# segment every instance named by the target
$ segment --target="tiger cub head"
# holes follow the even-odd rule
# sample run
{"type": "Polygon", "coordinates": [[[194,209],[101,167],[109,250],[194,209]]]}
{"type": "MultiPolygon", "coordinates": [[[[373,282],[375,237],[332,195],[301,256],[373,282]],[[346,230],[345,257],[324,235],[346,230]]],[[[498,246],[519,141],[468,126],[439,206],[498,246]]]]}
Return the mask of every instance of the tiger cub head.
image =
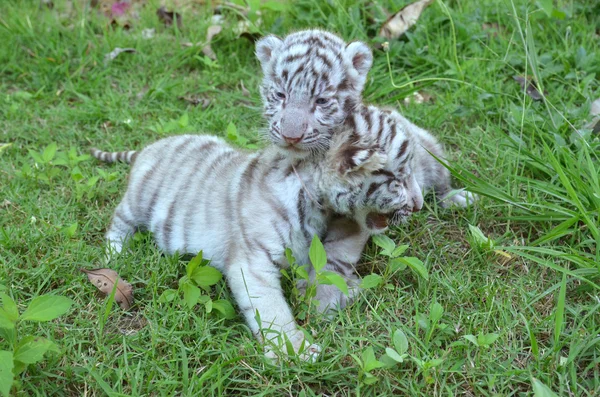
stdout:
{"type": "Polygon", "coordinates": [[[372,52],[367,45],[361,42],[353,42],[347,45],[339,36],[320,30],[306,30],[290,34],[283,39],[270,35],[259,40],[256,45],[256,55],[260,62],[264,76],[260,90],[264,105],[264,114],[269,124],[268,136],[270,141],[299,158],[305,157],[311,154],[324,152],[329,146],[334,131],[360,103],[362,91],[373,60],[372,52]]]}

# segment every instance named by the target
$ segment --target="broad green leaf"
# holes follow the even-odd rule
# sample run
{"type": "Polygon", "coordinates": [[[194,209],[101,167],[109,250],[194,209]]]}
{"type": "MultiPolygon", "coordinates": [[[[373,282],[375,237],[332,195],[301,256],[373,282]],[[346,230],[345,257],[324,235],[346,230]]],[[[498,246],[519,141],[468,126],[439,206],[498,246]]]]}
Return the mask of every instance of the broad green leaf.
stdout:
{"type": "Polygon", "coordinates": [[[381,284],[382,280],[381,276],[377,274],[372,274],[365,276],[362,280],[360,286],[363,289],[368,289],[376,287],[381,284]]]}
{"type": "Polygon", "coordinates": [[[404,358],[393,349],[389,348],[386,348],[385,351],[386,351],[386,355],[395,361],[399,363],[402,363],[404,360],[404,358]]]}
{"type": "Polygon", "coordinates": [[[428,272],[422,261],[415,257],[404,257],[402,258],[398,258],[404,261],[411,269],[424,279],[428,281],[429,277],[428,272]]]}
{"type": "Polygon", "coordinates": [[[14,360],[26,364],[33,364],[42,360],[44,355],[48,350],[57,350],[54,343],[46,338],[29,336],[24,338],[16,349],[14,355],[14,360]]]}
{"type": "Polygon", "coordinates": [[[369,373],[365,373],[364,376],[363,383],[366,385],[370,385],[376,383],[379,379],[375,376],[369,373]]]}
{"type": "Polygon", "coordinates": [[[386,365],[378,361],[375,357],[374,352],[372,347],[368,347],[363,351],[362,355],[362,359],[364,367],[365,368],[363,368],[365,372],[369,372],[375,369],[384,367],[386,365]]]}
{"type": "Polygon", "coordinates": [[[289,265],[292,266],[296,264],[296,260],[291,249],[290,248],[286,248],[285,253],[286,259],[289,265]]]}
{"type": "Polygon", "coordinates": [[[213,308],[222,314],[224,318],[229,319],[235,318],[236,317],[236,313],[234,308],[232,304],[227,300],[219,299],[221,300],[217,300],[213,301],[213,308]]]}
{"type": "Polygon", "coordinates": [[[201,250],[187,265],[186,268],[187,277],[191,279],[194,271],[202,262],[203,256],[203,254],[201,250]]]}
{"type": "Polygon", "coordinates": [[[396,247],[394,241],[386,235],[382,234],[378,234],[380,235],[376,235],[372,236],[372,239],[375,244],[383,249],[380,253],[381,255],[390,256],[396,247]]]}
{"type": "Polygon", "coordinates": [[[403,258],[399,258],[397,257],[396,258],[392,258],[389,260],[389,264],[390,270],[393,272],[406,270],[407,266],[406,262],[401,259],[403,258]]]}
{"type": "Polygon", "coordinates": [[[0,351],[0,394],[4,397],[9,397],[10,391],[12,387],[14,379],[13,368],[13,353],[9,351],[0,351]]]}
{"type": "Polygon", "coordinates": [[[0,309],[0,328],[10,329],[14,329],[16,321],[12,320],[11,319],[5,309],[0,309]]]}
{"type": "Polygon", "coordinates": [[[409,247],[409,245],[402,245],[398,246],[392,251],[391,256],[392,257],[394,258],[399,256],[403,254],[409,247]]]}
{"type": "Polygon", "coordinates": [[[473,335],[469,334],[470,335],[463,335],[463,339],[464,338],[471,342],[476,346],[479,346],[478,338],[473,335]]]}
{"type": "Polygon", "coordinates": [[[227,138],[232,141],[236,141],[239,135],[238,134],[237,129],[234,123],[232,122],[231,121],[228,125],[226,130],[227,138]]]}
{"type": "Polygon", "coordinates": [[[21,320],[26,321],[34,321],[41,322],[50,321],[68,312],[73,302],[72,300],[66,297],[55,295],[43,295],[33,299],[26,310],[21,316],[21,320]]]}
{"type": "Polygon", "coordinates": [[[11,321],[15,321],[17,320],[19,315],[17,306],[15,302],[8,294],[4,293],[0,293],[0,298],[2,302],[2,306],[5,312],[5,313],[11,321]]]}
{"type": "Polygon", "coordinates": [[[158,300],[159,303],[165,303],[173,301],[177,296],[178,295],[178,291],[174,289],[166,289],[161,295],[158,300]]]}
{"type": "Polygon", "coordinates": [[[443,314],[444,310],[442,306],[437,302],[433,302],[430,308],[430,319],[432,323],[435,323],[440,320],[443,314]]]}
{"type": "Polygon", "coordinates": [[[40,164],[44,164],[44,160],[41,155],[37,152],[32,150],[33,149],[28,149],[28,151],[30,155],[34,160],[36,163],[40,164]]]}
{"type": "Polygon", "coordinates": [[[393,337],[393,343],[396,350],[399,354],[403,354],[407,352],[409,346],[407,337],[401,329],[398,329],[394,332],[393,337]]]}
{"type": "Polygon", "coordinates": [[[558,395],[553,392],[550,388],[537,379],[533,377],[531,379],[533,391],[534,393],[534,397],[558,397],[558,395]]]}
{"type": "Polygon", "coordinates": [[[190,309],[194,307],[198,301],[201,294],[201,290],[190,282],[182,283],[182,288],[184,296],[183,300],[190,309]]]}
{"type": "Polygon", "coordinates": [[[204,302],[204,305],[207,313],[211,313],[213,308],[213,301],[210,299],[209,299],[204,302]]]}
{"type": "Polygon", "coordinates": [[[63,233],[69,238],[73,238],[75,235],[78,227],[78,223],[76,222],[67,227],[63,228],[63,233]]]}
{"type": "Polygon", "coordinates": [[[178,121],[178,123],[181,128],[186,128],[189,124],[189,117],[187,112],[183,114],[178,121]]]}
{"type": "Polygon", "coordinates": [[[309,257],[312,264],[314,268],[319,273],[324,267],[326,265],[327,259],[326,253],[323,245],[317,236],[315,235],[311,243],[309,251],[309,257]]]}
{"type": "Polygon", "coordinates": [[[56,153],[57,149],[57,145],[54,141],[53,143],[49,144],[44,150],[42,154],[42,158],[45,164],[49,162],[53,159],[56,153]]]}
{"type": "Polygon", "coordinates": [[[537,3],[547,16],[552,16],[554,8],[553,4],[553,0],[537,0],[537,3]]]}
{"type": "Polygon", "coordinates": [[[191,277],[195,283],[199,286],[206,287],[211,286],[219,282],[222,278],[222,273],[214,267],[210,266],[202,266],[195,269],[191,277]]]}
{"type": "Polygon", "coordinates": [[[501,335],[493,333],[489,333],[487,334],[482,334],[478,335],[477,339],[478,345],[483,347],[487,347],[494,343],[499,337],[501,335]]]}
{"type": "Polygon", "coordinates": [[[269,9],[275,11],[280,11],[278,12],[284,11],[288,8],[288,4],[283,2],[277,1],[268,1],[263,3],[262,2],[261,8],[265,9],[269,9]]]}
{"type": "Polygon", "coordinates": [[[444,360],[439,358],[437,359],[428,360],[428,361],[424,363],[423,367],[425,370],[436,367],[443,363],[444,360]]]}
{"type": "Polygon", "coordinates": [[[306,265],[302,265],[304,266],[299,266],[295,268],[295,271],[296,275],[302,279],[307,280],[309,279],[308,271],[307,270],[306,265]]]}
{"type": "Polygon", "coordinates": [[[321,282],[325,281],[326,284],[332,284],[339,288],[346,296],[349,293],[348,288],[346,281],[340,274],[334,272],[326,271],[319,275],[321,282]]]}
{"type": "Polygon", "coordinates": [[[479,227],[471,225],[469,225],[470,232],[473,239],[478,246],[482,248],[492,248],[493,244],[491,240],[483,234],[479,227]]]}

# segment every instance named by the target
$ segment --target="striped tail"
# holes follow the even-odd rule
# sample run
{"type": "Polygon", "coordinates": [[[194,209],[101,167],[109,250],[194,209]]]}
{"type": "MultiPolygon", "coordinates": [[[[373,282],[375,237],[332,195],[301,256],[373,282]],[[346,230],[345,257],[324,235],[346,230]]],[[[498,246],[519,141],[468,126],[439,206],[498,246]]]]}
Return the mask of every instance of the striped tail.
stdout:
{"type": "Polygon", "coordinates": [[[96,148],[91,148],[90,151],[92,156],[104,162],[113,163],[119,161],[127,163],[132,163],[135,159],[138,153],[137,151],[108,152],[103,151],[96,148]]]}

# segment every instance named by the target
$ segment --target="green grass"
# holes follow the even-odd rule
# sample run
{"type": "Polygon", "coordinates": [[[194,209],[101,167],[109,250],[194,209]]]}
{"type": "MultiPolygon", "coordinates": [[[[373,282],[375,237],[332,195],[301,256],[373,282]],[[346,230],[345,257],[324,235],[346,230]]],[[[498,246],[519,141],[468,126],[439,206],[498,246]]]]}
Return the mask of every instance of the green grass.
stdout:
{"type": "MultiPolygon", "coordinates": [[[[264,126],[257,87],[260,73],[251,42],[232,31],[241,16],[225,8],[226,27],[214,40],[217,62],[207,62],[199,47],[181,47],[184,42],[203,42],[213,11],[194,2],[179,2],[183,29],[165,28],[155,16],[159,1],[147,1],[129,31],[107,27],[107,20],[77,2],[69,9],[67,2],[55,0],[52,11],[35,1],[11,1],[0,4],[0,142],[13,144],[0,152],[0,282],[23,309],[34,296],[50,293],[65,295],[76,301],[69,314],[49,323],[25,325],[24,332],[52,338],[63,351],[21,374],[17,395],[338,395],[483,395],[488,396],[533,395],[533,377],[560,395],[600,395],[600,251],[599,138],[578,133],[588,117],[590,102],[600,96],[599,6],[593,2],[555,1],[556,9],[566,13],[565,19],[547,15],[538,5],[549,1],[446,1],[446,9],[439,0],[427,9],[415,29],[391,45],[389,55],[377,50],[365,97],[368,101],[399,108],[407,117],[435,133],[447,148],[456,180],[484,197],[469,210],[441,210],[432,201],[406,225],[387,234],[399,244],[410,244],[406,255],[420,258],[430,270],[428,282],[408,271],[386,278],[382,287],[366,290],[356,302],[328,323],[312,314],[304,324],[325,348],[319,362],[272,366],[264,361],[261,349],[239,316],[231,321],[174,303],[158,303],[159,296],[185,275],[185,261],[162,256],[149,237],[141,237],[118,265],[119,274],[134,285],[137,303],[131,314],[113,306],[105,319],[106,301],[77,269],[101,266],[103,235],[126,183],[127,165],[108,166],[88,159],[69,161],[69,149],[83,155],[91,145],[112,150],[137,149],[164,136],[186,132],[199,132],[224,136],[230,121],[249,142],[261,145],[257,131],[264,126]],[[372,371],[379,381],[366,386],[360,365],[352,358],[372,349],[379,359],[398,328],[408,336],[410,357],[397,366],[372,371]],[[534,76],[547,94],[543,101],[532,101],[511,77],[525,74],[534,76]],[[434,94],[434,103],[403,105],[403,99],[417,89],[434,94]],[[50,143],[57,143],[58,156],[47,165],[35,160],[29,150],[41,153],[50,143]],[[104,55],[119,46],[137,50],[104,64],[104,55]],[[435,301],[444,311],[435,328],[427,320],[435,301]],[[478,335],[497,334],[498,338],[486,347],[473,344],[478,335]],[[193,106],[180,97],[209,98],[209,107],[193,106]],[[491,243],[472,236],[468,225],[477,226],[491,243]],[[481,26],[495,21],[501,27],[496,36],[481,26]],[[153,39],[142,39],[142,29],[156,28],[153,39]],[[438,365],[425,370],[418,363],[432,361],[438,365]],[[243,95],[240,80],[251,94],[243,95]]],[[[350,39],[372,40],[385,17],[383,9],[398,10],[406,1],[332,1],[302,0],[280,12],[264,9],[259,32],[282,34],[303,27],[327,27],[350,39]]],[[[370,245],[360,272],[386,274],[386,260],[370,245]]],[[[231,298],[223,281],[213,291],[214,299],[231,298]]],[[[298,298],[289,297],[299,311],[298,298]]],[[[8,345],[0,338],[0,351],[8,345]]]]}

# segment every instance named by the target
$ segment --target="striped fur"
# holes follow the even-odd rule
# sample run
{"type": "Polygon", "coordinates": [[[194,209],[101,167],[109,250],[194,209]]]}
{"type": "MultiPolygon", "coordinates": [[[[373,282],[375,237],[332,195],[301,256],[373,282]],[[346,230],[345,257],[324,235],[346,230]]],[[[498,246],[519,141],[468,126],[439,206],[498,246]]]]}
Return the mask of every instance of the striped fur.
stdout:
{"type": "Polygon", "coordinates": [[[364,43],[356,42],[347,45],[341,38],[328,32],[317,30],[309,30],[290,34],[282,40],[274,36],[268,36],[257,42],[256,53],[261,65],[264,76],[260,91],[264,106],[264,114],[269,124],[269,139],[276,145],[285,149],[297,157],[306,157],[315,151],[324,150],[328,147],[334,131],[355,108],[359,104],[367,73],[372,64],[372,53],[364,43]]]}
{"type": "Polygon", "coordinates": [[[104,152],[96,148],[91,148],[90,153],[95,157],[103,162],[112,163],[119,161],[119,162],[132,163],[135,159],[137,152],[135,151],[110,152],[104,152]]]}
{"type": "MultiPolygon", "coordinates": [[[[303,162],[284,157],[279,150],[272,147],[261,151],[250,153],[232,148],[221,139],[210,136],[181,135],[159,140],[137,153],[130,172],[128,188],[116,209],[106,236],[109,244],[109,255],[120,252],[124,244],[137,228],[151,231],[159,247],[169,253],[198,253],[201,249],[213,266],[223,272],[240,310],[254,334],[275,341],[284,334],[299,352],[304,342],[304,335],[297,327],[290,309],[284,298],[280,284],[280,269],[286,265],[285,250],[289,246],[302,263],[308,263],[308,247],[313,235],[323,236],[328,215],[314,199],[320,197],[314,180],[319,174],[318,162],[303,162]],[[262,328],[255,319],[257,310],[260,316],[262,328]]],[[[120,156],[94,150],[94,157],[111,161],[120,156]]],[[[308,358],[319,352],[319,345],[310,345],[304,353],[308,358]]],[[[126,161],[134,156],[122,156],[126,161]]]]}
{"type": "MultiPolygon", "coordinates": [[[[320,30],[307,30],[290,34],[282,40],[269,35],[258,42],[256,52],[264,73],[261,90],[264,106],[264,115],[269,123],[269,139],[291,157],[309,157],[336,144],[349,145],[345,150],[332,151],[343,156],[332,160],[327,168],[331,172],[336,166],[341,180],[333,174],[323,174],[324,194],[327,205],[346,218],[330,223],[325,240],[325,246],[328,256],[327,269],[344,275],[351,285],[357,284],[354,268],[370,234],[385,231],[389,223],[395,224],[406,218],[410,212],[420,210],[423,204],[423,191],[434,189],[442,207],[453,204],[464,206],[475,197],[466,192],[451,195],[450,174],[428,152],[440,158],[445,157],[442,148],[433,136],[410,122],[397,112],[362,104],[362,92],[367,75],[372,63],[372,53],[365,44],[358,42],[347,44],[336,35],[320,30]],[[376,152],[382,153],[387,158],[381,170],[365,174],[361,164],[376,152]],[[353,181],[356,174],[359,182],[353,181]]],[[[316,290],[322,311],[349,301],[335,286],[319,285],[316,290]]]]}

